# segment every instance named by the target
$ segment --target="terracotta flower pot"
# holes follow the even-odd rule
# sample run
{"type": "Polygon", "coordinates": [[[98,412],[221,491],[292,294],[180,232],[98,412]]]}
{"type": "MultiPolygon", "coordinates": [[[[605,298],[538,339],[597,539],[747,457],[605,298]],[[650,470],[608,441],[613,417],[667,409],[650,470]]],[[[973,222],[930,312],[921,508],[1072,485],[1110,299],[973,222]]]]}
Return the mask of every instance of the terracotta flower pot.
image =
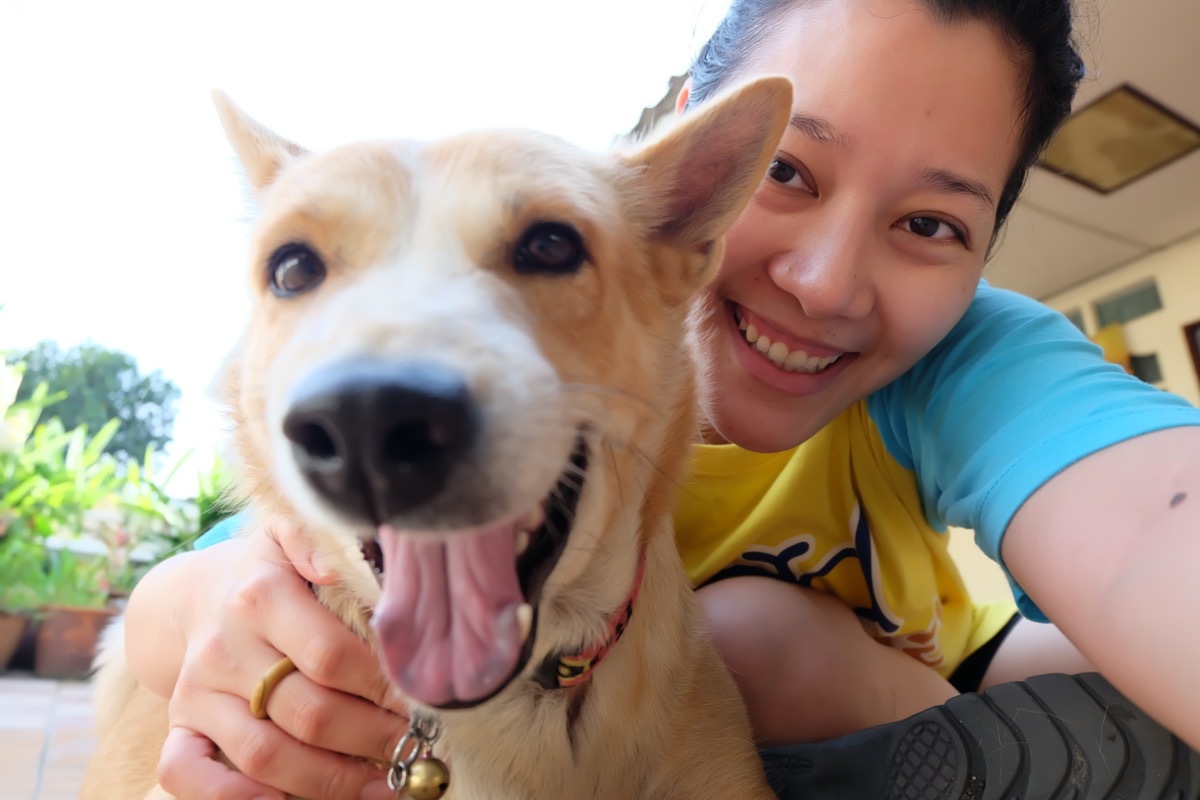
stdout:
{"type": "Polygon", "coordinates": [[[56,678],[85,678],[91,671],[100,635],[118,611],[109,607],[92,608],[49,606],[44,609],[44,614],[37,636],[34,670],[38,676],[56,678]]]}
{"type": "Polygon", "coordinates": [[[29,620],[27,615],[16,613],[0,612],[0,673],[6,671],[19,645],[29,620]]]}

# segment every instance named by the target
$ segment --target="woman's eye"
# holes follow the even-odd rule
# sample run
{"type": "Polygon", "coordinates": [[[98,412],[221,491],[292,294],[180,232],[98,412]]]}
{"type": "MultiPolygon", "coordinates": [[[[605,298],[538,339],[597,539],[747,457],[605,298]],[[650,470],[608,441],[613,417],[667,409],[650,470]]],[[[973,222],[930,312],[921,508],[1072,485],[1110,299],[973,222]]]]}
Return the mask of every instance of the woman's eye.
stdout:
{"type": "Polygon", "coordinates": [[[774,159],[769,166],[767,174],[770,179],[778,184],[815,194],[814,190],[809,184],[798,168],[780,159],[774,159]]]}
{"type": "Polygon", "coordinates": [[[903,224],[904,228],[918,237],[941,240],[956,239],[965,243],[966,238],[960,229],[945,220],[931,216],[915,216],[906,219],[903,224]]]}

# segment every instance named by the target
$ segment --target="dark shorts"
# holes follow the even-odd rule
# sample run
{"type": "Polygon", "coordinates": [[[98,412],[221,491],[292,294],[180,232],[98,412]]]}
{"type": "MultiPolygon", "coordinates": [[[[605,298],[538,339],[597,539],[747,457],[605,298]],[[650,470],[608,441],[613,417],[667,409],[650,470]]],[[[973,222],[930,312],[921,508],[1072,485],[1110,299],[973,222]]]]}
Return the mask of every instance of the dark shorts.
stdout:
{"type": "Polygon", "coordinates": [[[964,659],[949,677],[949,682],[960,693],[977,692],[988,669],[999,647],[1018,622],[1020,615],[1015,613],[1009,620],[994,636],[964,659]]]}

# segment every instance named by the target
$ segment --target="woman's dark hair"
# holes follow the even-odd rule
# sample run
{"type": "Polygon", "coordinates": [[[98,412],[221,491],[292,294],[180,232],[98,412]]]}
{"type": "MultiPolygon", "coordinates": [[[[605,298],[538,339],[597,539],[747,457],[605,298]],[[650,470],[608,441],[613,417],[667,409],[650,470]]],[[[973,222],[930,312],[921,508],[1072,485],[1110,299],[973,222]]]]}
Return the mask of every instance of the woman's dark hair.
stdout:
{"type": "MultiPolygon", "coordinates": [[[[1026,81],[1022,119],[1025,124],[1017,159],[1001,193],[996,212],[996,231],[1000,230],[1023,187],[1028,172],[1059,125],[1067,118],[1078,85],[1084,74],[1084,65],[1072,41],[1072,9],[1070,0],[920,0],[934,19],[943,23],[978,20],[989,24],[1004,35],[1025,59],[1026,81]]],[[[778,17],[802,0],[734,0],[724,19],[698,55],[690,71],[692,84],[688,100],[689,106],[704,102],[735,74],[771,32],[778,17]]]]}

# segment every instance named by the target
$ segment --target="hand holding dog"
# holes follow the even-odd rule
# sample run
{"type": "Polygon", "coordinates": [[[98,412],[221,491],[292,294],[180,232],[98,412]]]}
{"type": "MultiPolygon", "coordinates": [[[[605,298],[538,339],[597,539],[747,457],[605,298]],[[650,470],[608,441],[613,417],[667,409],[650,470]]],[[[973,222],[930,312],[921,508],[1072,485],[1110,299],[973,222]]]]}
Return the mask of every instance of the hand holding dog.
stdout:
{"type": "Polygon", "coordinates": [[[332,580],[313,559],[306,540],[294,525],[277,518],[267,520],[247,535],[166,561],[148,575],[131,598],[126,624],[136,632],[127,638],[130,667],[141,682],[170,701],[170,731],[157,769],[162,787],[180,799],[283,797],[274,787],[308,798],[395,797],[385,784],[383,771],[367,766],[361,759],[385,761],[407,725],[401,701],[392,693],[371,650],[318,602],[306,582],[325,584],[332,580]],[[263,673],[286,654],[298,668],[279,683],[267,702],[268,720],[257,720],[251,714],[248,699],[263,673]],[[182,593],[187,595],[169,630],[150,632],[161,625],[154,612],[182,593]],[[208,587],[205,592],[188,592],[178,579],[183,575],[208,587]],[[215,757],[218,749],[240,770],[240,774],[215,757]]]}

